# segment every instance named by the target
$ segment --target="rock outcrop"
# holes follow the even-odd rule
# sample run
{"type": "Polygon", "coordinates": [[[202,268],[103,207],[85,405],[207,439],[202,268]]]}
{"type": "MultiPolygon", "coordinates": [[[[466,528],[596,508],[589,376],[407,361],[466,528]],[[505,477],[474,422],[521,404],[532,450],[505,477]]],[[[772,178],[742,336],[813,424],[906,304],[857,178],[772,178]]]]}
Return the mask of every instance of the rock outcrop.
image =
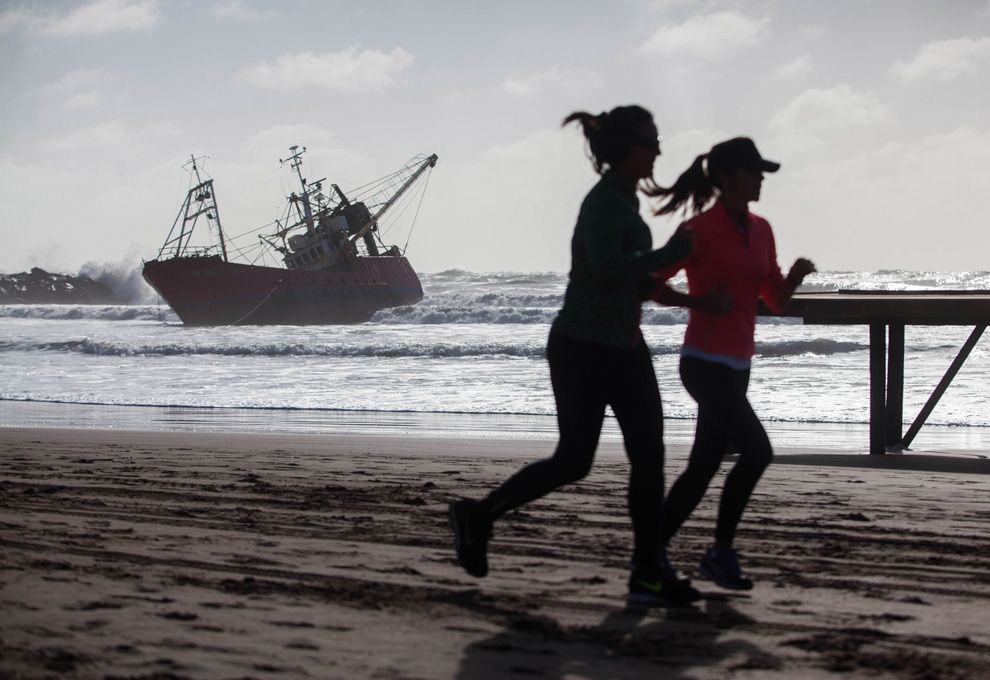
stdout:
{"type": "Polygon", "coordinates": [[[117,299],[112,290],[106,285],[86,276],[74,276],[50,273],[38,268],[32,268],[31,271],[8,275],[0,274],[0,304],[118,304],[122,301],[117,299]]]}

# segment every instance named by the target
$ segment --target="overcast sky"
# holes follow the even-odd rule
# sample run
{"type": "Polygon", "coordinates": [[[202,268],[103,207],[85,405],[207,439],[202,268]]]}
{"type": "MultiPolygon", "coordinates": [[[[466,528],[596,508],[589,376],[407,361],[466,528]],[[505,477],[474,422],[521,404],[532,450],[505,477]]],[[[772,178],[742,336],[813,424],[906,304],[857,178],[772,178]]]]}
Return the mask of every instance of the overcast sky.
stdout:
{"type": "MultiPolygon", "coordinates": [[[[72,273],[88,262],[137,262],[153,258],[167,235],[188,183],[182,164],[192,153],[207,156],[206,170],[214,177],[225,231],[245,232],[280,217],[290,178],[278,162],[293,144],[308,146],[308,178],[326,177],[346,190],[378,178],[420,152],[439,154],[407,253],[422,273],[454,268],[487,271],[567,271],[569,237],[580,200],[595,180],[577,129],[560,129],[561,118],[575,109],[598,110],[639,102],[656,114],[665,142],[655,177],[666,184],[715,141],[740,134],[752,136],[765,156],[782,162],[782,170],[765,181],[763,200],[752,208],[773,223],[784,268],[799,254],[830,270],[900,269],[969,271],[990,269],[990,226],[985,207],[990,177],[990,0],[836,0],[821,2],[784,0],[438,1],[113,0],[24,2],[1,0],[0,16],[0,273],[36,267],[72,273]]],[[[677,224],[650,218],[656,242],[663,241],[677,224]]]]}

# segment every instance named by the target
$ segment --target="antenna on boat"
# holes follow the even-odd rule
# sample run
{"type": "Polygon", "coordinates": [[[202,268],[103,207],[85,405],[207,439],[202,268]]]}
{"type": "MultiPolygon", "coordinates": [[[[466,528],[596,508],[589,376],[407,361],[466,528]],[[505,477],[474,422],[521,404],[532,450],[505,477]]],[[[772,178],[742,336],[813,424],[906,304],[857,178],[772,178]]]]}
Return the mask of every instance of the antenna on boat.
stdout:
{"type": "MultiPolygon", "coordinates": [[[[184,164],[183,168],[191,167],[191,172],[195,174],[196,180],[197,185],[202,184],[202,181],[197,164],[197,159],[192,153],[190,156],[190,161],[184,164]]],[[[199,157],[199,159],[205,162],[206,156],[204,155],[199,157]]]]}
{"type": "Polygon", "coordinates": [[[299,147],[297,144],[289,147],[292,155],[285,159],[279,159],[280,164],[291,163],[291,166],[296,172],[302,188],[301,194],[298,196],[295,194],[290,195],[289,200],[295,204],[301,220],[306,223],[308,231],[313,231],[314,225],[306,179],[301,175],[302,154],[306,152],[306,147],[299,147]],[[302,202],[302,209],[300,210],[297,203],[302,202]]]}

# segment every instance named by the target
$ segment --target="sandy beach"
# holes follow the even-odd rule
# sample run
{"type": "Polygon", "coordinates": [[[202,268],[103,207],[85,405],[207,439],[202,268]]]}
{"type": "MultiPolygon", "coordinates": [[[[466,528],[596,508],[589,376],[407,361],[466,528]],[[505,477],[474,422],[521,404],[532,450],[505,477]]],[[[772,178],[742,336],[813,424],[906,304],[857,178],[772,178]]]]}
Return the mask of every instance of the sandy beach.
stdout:
{"type": "MultiPolygon", "coordinates": [[[[630,532],[625,507],[626,464],[618,443],[606,442],[590,477],[508,516],[496,529],[489,577],[478,581],[464,574],[452,560],[446,503],[458,495],[478,496],[522,464],[551,452],[549,441],[379,436],[290,436],[0,428],[0,678],[386,678],[390,679],[579,678],[969,678],[985,677],[990,663],[990,577],[987,526],[990,516],[990,460],[971,455],[921,454],[882,457],[780,448],[744,519],[738,543],[757,588],[735,594],[698,581],[706,598],[696,606],[642,611],[625,608],[630,532]]],[[[715,507],[711,493],[671,550],[676,564],[691,572],[710,535],[715,507]]],[[[667,456],[668,483],[684,464],[685,444],[674,443],[667,456]]]]}

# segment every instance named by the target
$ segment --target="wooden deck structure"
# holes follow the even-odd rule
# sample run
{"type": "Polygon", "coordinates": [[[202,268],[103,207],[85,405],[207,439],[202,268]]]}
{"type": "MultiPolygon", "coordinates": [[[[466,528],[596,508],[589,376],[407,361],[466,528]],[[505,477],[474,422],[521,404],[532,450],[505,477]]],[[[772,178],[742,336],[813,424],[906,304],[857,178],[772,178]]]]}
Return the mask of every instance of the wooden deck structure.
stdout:
{"type": "Polygon", "coordinates": [[[870,340],[870,432],[869,453],[874,454],[903,451],[908,447],[990,323],[990,291],[883,291],[844,290],[830,293],[796,293],[781,316],[800,317],[805,324],[868,325],[870,340]],[[906,325],[939,325],[972,326],[973,330],[920,412],[906,432],[902,431],[904,380],[904,334],[906,325]]]}

